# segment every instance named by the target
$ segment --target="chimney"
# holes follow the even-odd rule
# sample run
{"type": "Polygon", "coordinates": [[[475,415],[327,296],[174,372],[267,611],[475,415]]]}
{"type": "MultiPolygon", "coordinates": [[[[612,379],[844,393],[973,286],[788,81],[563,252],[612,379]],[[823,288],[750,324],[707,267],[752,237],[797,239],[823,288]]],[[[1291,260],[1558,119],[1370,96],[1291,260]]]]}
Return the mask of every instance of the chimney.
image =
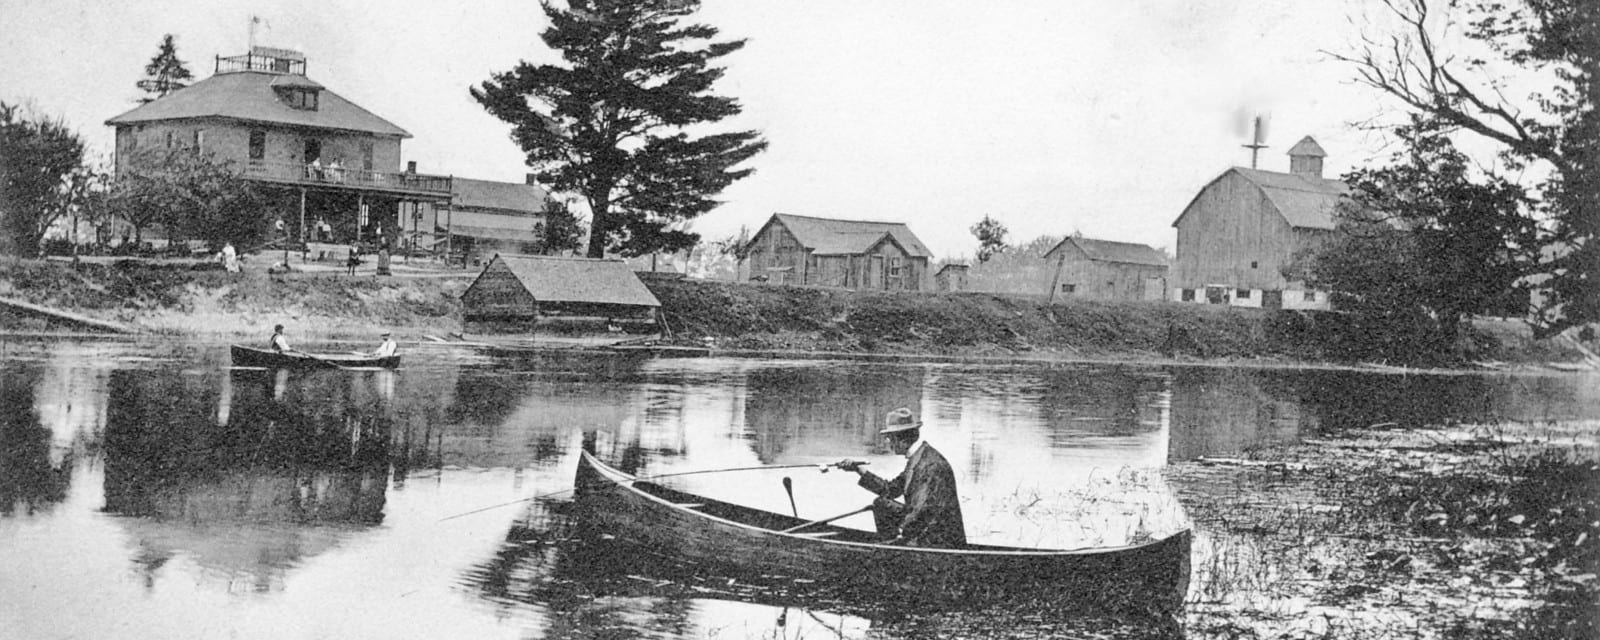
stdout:
{"type": "Polygon", "coordinates": [[[411,174],[416,174],[416,161],[408,161],[406,173],[411,174]]]}
{"type": "Polygon", "coordinates": [[[1291,147],[1287,153],[1290,157],[1290,173],[1310,177],[1322,178],[1323,159],[1327,154],[1309,134],[1291,147]]]}
{"type": "Polygon", "coordinates": [[[525,184],[529,186],[537,186],[536,174],[531,173],[527,173],[525,176],[525,184]]]}

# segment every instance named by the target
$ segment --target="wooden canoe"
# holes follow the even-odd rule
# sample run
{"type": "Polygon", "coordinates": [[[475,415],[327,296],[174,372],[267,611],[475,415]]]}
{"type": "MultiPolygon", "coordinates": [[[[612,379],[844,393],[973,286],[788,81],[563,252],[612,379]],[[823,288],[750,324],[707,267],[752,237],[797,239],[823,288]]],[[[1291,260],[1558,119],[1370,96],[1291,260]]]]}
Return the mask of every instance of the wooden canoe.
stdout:
{"type": "Polygon", "coordinates": [[[792,534],[782,532],[807,520],[718,501],[678,491],[626,474],[583,452],[578,466],[575,504],[587,530],[680,566],[715,567],[742,576],[774,576],[833,585],[875,599],[929,605],[1017,604],[1088,613],[1171,617],[1180,613],[1189,580],[1191,531],[1185,530],[1160,540],[1126,547],[1056,550],[972,544],[958,549],[916,548],[878,544],[875,533],[830,525],[813,526],[792,534]]]}
{"type": "Polygon", "coordinates": [[[272,350],[255,348],[238,345],[231,345],[231,356],[233,366],[279,368],[398,368],[400,361],[400,355],[377,357],[350,353],[336,354],[309,353],[297,352],[282,353],[272,350]]]}

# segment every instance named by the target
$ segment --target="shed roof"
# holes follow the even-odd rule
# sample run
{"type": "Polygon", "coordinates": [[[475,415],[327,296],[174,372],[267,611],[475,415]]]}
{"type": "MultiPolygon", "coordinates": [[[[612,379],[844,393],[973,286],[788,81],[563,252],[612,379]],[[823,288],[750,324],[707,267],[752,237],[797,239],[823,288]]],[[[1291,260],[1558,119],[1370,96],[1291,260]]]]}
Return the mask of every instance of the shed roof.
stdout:
{"type": "Polygon", "coordinates": [[[1167,256],[1159,250],[1144,244],[1121,242],[1068,236],[1045,254],[1047,259],[1070,242],[1077,247],[1092,261],[1111,262],[1160,266],[1167,266],[1169,262],[1167,256]]]}
{"type": "Polygon", "coordinates": [[[912,257],[930,257],[933,255],[905,223],[846,220],[777,213],[767,222],[769,226],[775,222],[784,225],[804,247],[819,255],[851,255],[864,253],[888,235],[912,257]]]}
{"type": "Polygon", "coordinates": [[[542,213],[549,198],[548,193],[536,185],[461,178],[457,177],[452,179],[452,186],[454,193],[453,207],[495,209],[530,214],[542,213]]]}
{"type": "Polygon", "coordinates": [[[321,89],[316,110],[296,109],[278,99],[274,86],[321,87],[303,76],[257,71],[240,71],[216,74],[201,81],[107,120],[106,125],[123,125],[192,118],[219,117],[268,123],[353,131],[410,138],[407,131],[329,90],[321,89]]]}
{"type": "Polygon", "coordinates": [[[532,296],[541,302],[580,302],[659,307],[660,303],[623,261],[565,257],[512,255],[500,254],[490,263],[502,262],[532,296]]]}

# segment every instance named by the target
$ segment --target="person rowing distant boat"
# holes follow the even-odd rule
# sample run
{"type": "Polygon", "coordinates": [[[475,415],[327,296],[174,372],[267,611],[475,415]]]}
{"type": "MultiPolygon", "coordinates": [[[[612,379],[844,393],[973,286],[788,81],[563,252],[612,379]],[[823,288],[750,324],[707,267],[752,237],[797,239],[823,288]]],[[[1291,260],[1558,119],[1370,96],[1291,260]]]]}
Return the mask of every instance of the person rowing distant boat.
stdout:
{"type": "Polygon", "coordinates": [[[858,484],[878,495],[872,507],[878,532],[891,544],[922,547],[957,548],[966,546],[964,527],[952,466],[938,451],[920,438],[921,423],[908,408],[900,408],[887,414],[884,428],[879,433],[886,437],[891,450],[908,458],[905,469],[892,480],[886,480],[863,469],[864,462],[846,459],[835,465],[844,470],[856,472],[860,476],[858,484]],[[904,504],[893,499],[905,496],[904,504]]]}
{"type": "Polygon", "coordinates": [[[373,357],[388,357],[397,354],[397,344],[392,338],[392,333],[388,331],[384,331],[381,335],[383,339],[379,347],[370,354],[373,357]]]}
{"type": "Polygon", "coordinates": [[[270,345],[273,350],[279,353],[291,353],[295,351],[289,345],[283,332],[285,327],[278,323],[274,328],[274,332],[270,340],[270,345]]]}

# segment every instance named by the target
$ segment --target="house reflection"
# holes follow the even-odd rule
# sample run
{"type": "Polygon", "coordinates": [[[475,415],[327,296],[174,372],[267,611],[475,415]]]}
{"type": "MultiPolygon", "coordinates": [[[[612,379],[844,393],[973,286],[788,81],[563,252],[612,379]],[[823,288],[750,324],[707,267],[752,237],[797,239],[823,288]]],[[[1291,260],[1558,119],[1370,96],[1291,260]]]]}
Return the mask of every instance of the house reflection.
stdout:
{"type": "Polygon", "coordinates": [[[135,558],[152,586],[159,568],[178,555],[188,557],[229,589],[279,590],[285,572],[303,559],[329,550],[350,534],[383,521],[391,429],[382,381],[358,372],[297,372],[285,377],[271,371],[234,370],[222,385],[203,377],[117,370],[110,378],[104,443],[105,511],[116,514],[140,547],[135,558]]]}

